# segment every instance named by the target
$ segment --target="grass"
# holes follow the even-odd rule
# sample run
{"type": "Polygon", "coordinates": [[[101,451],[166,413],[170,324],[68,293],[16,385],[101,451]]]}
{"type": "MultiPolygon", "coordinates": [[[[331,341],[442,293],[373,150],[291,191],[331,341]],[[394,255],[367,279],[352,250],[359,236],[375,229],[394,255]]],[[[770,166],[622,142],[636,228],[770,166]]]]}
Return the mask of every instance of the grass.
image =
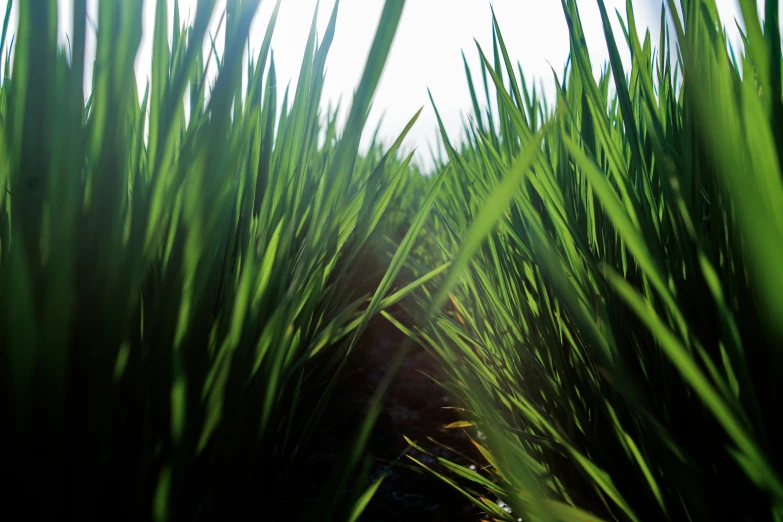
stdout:
{"type": "MultiPolygon", "coordinates": [[[[137,93],[133,64],[141,37],[142,2],[102,2],[99,11],[95,71],[86,104],[82,85],[85,63],[86,3],[76,0],[68,48],[57,47],[54,2],[21,2],[19,31],[12,37],[4,24],[2,45],[15,59],[5,64],[0,99],[0,348],[2,360],[2,414],[15,451],[8,471],[14,482],[8,492],[26,512],[51,517],[182,520],[253,516],[316,506],[317,519],[355,520],[372,492],[362,490],[361,452],[379,402],[353,440],[344,441],[352,450],[323,491],[292,491],[301,462],[340,371],[371,316],[401,299],[416,286],[390,292],[401,263],[393,265],[368,296],[356,293],[362,282],[362,258],[377,255],[368,244],[397,191],[411,158],[396,155],[409,125],[390,149],[358,154],[360,135],[405,2],[388,1],[344,129],[337,133],[336,110],[324,112],[320,105],[326,57],[335,31],[337,5],[325,33],[317,40],[314,16],[295,93],[278,89],[270,41],[280,3],[276,5],[260,52],[242,63],[249,25],[259,1],[229,1],[221,23],[226,26],[225,56],[201,54],[215,1],[199,0],[194,24],[183,28],[175,7],[172,34],[167,34],[166,1],[156,2],[151,78],[144,93],[137,93]],[[215,83],[207,85],[205,72],[211,60],[219,70],[215,83]]],[[[394,253],[404,260],[421,227],[409,229],[394,253]]]]}
{"type": "Polygon", "coordinates": [[[489,467],[482,474],[441,460],[450,476],[433,469],[495,519],[576,520],[779,520],[783,513],[783,463],[779,446],[781,311],[780,305],[783,187],[781,180],[781,51],[776,2],[767,2],[766,22],[760,22],[754,2],[741,2],[746,28],[738,55],[729,47],[713,1],[670,2],[661,13],[662,35],[655,51],[649,33],[639,38],[630,1],[621,21],[625,34],[614,36],[603,1],[598,1],[611,63],[595,78],[574,0],[562,1],[572,43],[568,70],[556,74],[557,100],[549,108],[512,65],[495,19],[493,49],[481,50],[481,77],[496,97],[497,113],[480,107],[475,96],[476,71],[466,70],[474,105],[463,143],[454,144],[441,127],[449,174],[435,208],[437,217],[426,236],[431,245],[421,263],[429,267],[453,259],[451,271],[420,294],[421,309],[429,311],[412,335],[438,355],[452,375],[447,387],[461,400],[467,424],[474,423],[489,439],[479,445],[489,467]],[[486,499],[489,491],[513,507],[511,515],[486,499]],[[624,71],[618,46],[630,49],[632,68],[624,71]]]}
{"type": "Polygon", "coordinates": [[[659,42],[638,33],[630,0],[615,36],[603,0],[598,1],[610,62],[597,74],[592,69],[575,0],[561,0],[571,39],[570,64],[554,74],[557,99],[547,100],[512,62],[495,19],[492,49],[479,49],[480,70],[465,69],[473,106],[460,143],[441,131],[446,157],[435,158],[434,175],[423,176],[399,150],[414,117],[391,147],[358,152],[367,114],[405,2],[388,0],[345,126],[320,105],[326,58],[335,29],[337,6],[321,39],[310,31],[296,92],[279,92],[270,44],[277,7],[258,55],[242,61],[255,1],[227,1],[225,56],[201,55],[215,1],[200,0],[193,25],[181,28],[178,11],[169,35],[164,0],[157,1],[151,82],[138,94],[132,65],[141,37],[141,3],[103,2],[99,13],[96,63],[87,101],[83,91],[86,3],[74,1],[74,30],[67,48],[57,48],[55,2],[21,2],[19,31],[11,36],[6,12],[0,47],[8,50],[0,92],[0,411],[11,436],[8,495],[28,513],[56,517],[180,520],[282,516],[312,520],[358,520],[380,483],[369,484],[364,449],[396,365],[416,341],[436,355],[449,377],[444,383],[465,416],[450,429],[466,429],[485,462],[477,470],[439,457],[435,466],[416,460],[495,520],[780,520],[783,515],[783,458],[780,427],[783,330],[783,224],[781,54],[778,2],[767,0],[762,21],[753,0],[740,0],[744,23],[742,49],[730,48],[713,0],[666,0],[659,42]],[[345,442],[343,458],[310,489],[301,489],[303,464],[330,396],[367,326],[380,313],[410,337],[373,397],[366,418],[345,442]],[[208,86],[205,71],[212,60],[220,71],[208,86]],[[619,48],[630,49],[631,70],[624,70],[619,48]],[[389,313],[402,303],[408,316],[389,313]]]}

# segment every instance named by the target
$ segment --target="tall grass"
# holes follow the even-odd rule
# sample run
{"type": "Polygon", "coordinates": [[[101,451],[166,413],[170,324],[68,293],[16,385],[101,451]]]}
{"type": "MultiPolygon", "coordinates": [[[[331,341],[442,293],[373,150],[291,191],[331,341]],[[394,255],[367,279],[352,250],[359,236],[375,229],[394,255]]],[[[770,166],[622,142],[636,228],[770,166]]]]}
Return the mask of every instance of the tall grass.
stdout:
{"type": "Polygon", "coordinates": [[[338,376],[372,317],[380,312],[441,359],[466,419],[452,427],[478,428],[475,443],[487,464],[477,471],[440,458],[436,473],[496,520],[780,520],[783,515],[783,456],[780,426],[783,329],[783,181],[783,110],[778,2],[767,0],[763,22],[753,0],[740,0],[745,25],[742,49],[730,49],[713,0],[667,0],[659,43],[637,33],[631,1],[620,19],[624,35],[614,35],[603,0],[598,1],[611,63],[595,78],[575,0],[561,0],[572,43],[569,66],[556,74],[557,99],[550,105],[511,62],[496,19],[491,52],[480,49],[480,78],[466,66],[473,107],[462,143],[453,142],[440,125],[446,156],[433,179],[420,177],[398,150],[416,115],[390,148],[358,153],[365,122],[405,1],[388,0],[344,128],[320,103],[327,54],[336,28],[337,5],[320,39],[313,20],[295,92],[279,92],[270,44],[280,3],[275,8],[260,52],[243,63],[249,27],[260,0],[229,0],[224,15],[225,55],[201,54],[216,1],[200,0],[193,25],[182,28],[177,8],[169,35],[165,0],[156,1],[151,78],[144,93],[137,93],[133,65],[141,38],[141,2],[100,2],[95,66],[87,101],[84,97],[86,0],[74,0],[74,29],[66,48],[57,47],[55,1],[21,1],[18,33],[10,34],[6,11],[0,43],[5,50],[0,98],[0,415],[10,436],[7,498],[29,515],[52,518],[188,520],[284,516],[314,520],[357,520],[379,483],[366,487],[362,453],[389,377],[380,384],[368,414],[333,470],[324,470],[320,488],[301,489],[301,466],[338,376]],[[384,310],[414,295],[405,306],[420,322],[412,329],[384,310]],[[405,264],[413,275],[402,289],[394,287],[405,264]],[[385,260],[383,273],[368,272],[369,258],[385,260]],[[632,70],[624,71],[620,46],[630,49],[632,70]],[[213,85],[205,80],[212,61],[219,71],[213,85]],[[511,504],[512,514],[490,499],[489,493],[511,504]],[[480,91],[495,102],[482,109],[480,91]]]}
{"type": "Polygon", "coordinates": [[[466,70],[474,105],[464,143],[453,143],[442,129],[448,171],[428,235],[429,249],[419,261],[430,268],[453,259],[449,272],[420,295],[423,308],[432,312],[411,335],[434,351],[450,371],[449,389],[461,400],[466,418],[487,436],[486,442],[476,440],[488,467],[477,472],[441,459],[443,476],[496,520],[574,520],[779,520],[783,515],[783,455],[780,443],[783,293],[783,226],[781,54],[778,2],[768,0],[763,23],[752,0],[740,1],[745,24],[742,49],[730,49],[713,0],[667,1],[659,43],[637,33],[631,1],[621,21],[623,34],[614,36],[603,0],[597,0],[611,63],[595,78],[575,0],[562,0],[571,40],[570,64],[564,72],[554,72],[558,97],[550,109],[510,61],[496,20],[493,50],[479,49],[484,89],[496,97],[496,111],[479,107],[476,71],[466,70]],[[513,515],[486,498],[490,492],[512,505],[513,515]],[[631,50],[631,70],[623,70],[619,47],[631,50]]]}
{"type": "Polygon", "coordinates": [[[317,38],[313,20],[295,93],[279,90],[270,43],[280,3],[275,7],[260,51],[243,63],[249,27],[259,0],[229,0],[221,21],[226,35],[224,56],[201,54],[216,1],[199,0],[193,24],[182,28],[176,1],[172,34],[167,34],[166,1],[156,1],[151,79],[139,97],[133,64],[141,38],[142,2],[100,2],[97,23],[97,51],[89,98],[84,98],[86,0],[73,1],[74,30],[65,49],[56,44],[56,3],[44,0],[19,2],[18,34],[8,31],[9,1],[0,45],[8,51],[0,95],[0,412],[11,456],[6,472],[11,484],[4,497],[30,516],[89,519],[212,520],[235,516],[256,518],[284,511],[294,518],[311,505],[310,519],[356,519],[374,490],[363,491],[357,467],[378,400],[341,463],[321,491],[295,490],[299,465],[341,368],[371,316],[403,298],[417,283],[390,294],[393,282],[422,225],[409,227],[380,286],[376,282],[370,295],[356,295],[364,276],[361,262],[373,233],[407,172],[410,159],[396,156],[409,124],[390,149],[357,153],[366,117],[405,1],[388,0],[344,128],[337,129],[336,111],[323,112],[320,104],[326,58],[335,32],[337,4],[324,34],[317,38]],[[209,62],[219,69],[214,84],[206,85],[209,62]]]}

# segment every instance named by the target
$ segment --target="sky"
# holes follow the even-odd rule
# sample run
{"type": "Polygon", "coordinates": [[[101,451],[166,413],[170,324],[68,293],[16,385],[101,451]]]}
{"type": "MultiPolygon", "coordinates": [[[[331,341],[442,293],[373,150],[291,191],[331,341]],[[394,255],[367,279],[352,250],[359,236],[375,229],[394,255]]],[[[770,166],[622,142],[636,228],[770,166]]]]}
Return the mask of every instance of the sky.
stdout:
{"type": "MultiPolygon", "coordinates": [[[[477,67],[479,62],[474,39],[489,53],[492,45],[491,4],[495,10],[511,59],[519,61],[528,79],[539,82],[551,93],[553,84],[551,67],[560,74],[565,64],[569,49],[567,29],[560,2],[555,0],[407,0],[396,36],[374,100],[365,137],[369,136],[383,114],[382,139],[390,144],[419,107],[425,109],[406,141],[407,149],[417,148],[417,160],[425,166],[430,156],[429,146],[437,143],[437,123],[427,95],[430,90],[450,136],[459,136],[462,131],[461,115],[470,112],[470,98],[460,51],[465,52],[470,65],[477,67]]],[[[346,113],[354,88],[358,85],[385,0],[340,0],[336,32],[329,56],[322,103],[335,102],[342,96],[346,113]]],[[[272,43],[279,84],[291,81],[292,90],[300,67],[305,44],[317,0],[283,0],[272,43]]],[[[595,0],[577,0],[595,71],[608,60],[599,13],[595,0]]],[[[144,1],[144,20],[142,44],[136,59],[137,81],[142,88],[149,76],[151,53],[151,27],[154,21],[154,0],[121,0],[126,1],[144,1]]],[[[655,43],[659,34],[660,0],[633,0],[638,30],[642,32],[649,27],[655,43]]],[[[250,48],[258,52],[275,0],[263,0],[251,27],[250,48]]],[[[60,38],[63,42],[72,24],[69,11],[72,0],[58,0],[60,38]]],[[[738,12],[735,0],[716,0],[724,23],[732,27],[738,12]]],[[[622,33],[614,15],[615,8],[625,13],[625,0],[604,0],[622,50],[622,33]]],[[[320,0],[317,27],[320,35],[325,31],[335,0],[320,0]]],[[[174,1],[178,1],[184,23],[194,15],[196,0],[168,0],[169,24],[174,1]]],[[[88,0],[88,11],[95,20],[98,0],[88,0]]],[[[6,0],[0,0],[0,9],[5,12],[6,0]]],[[[218,14],[226,0],[218,0],[218,14]]],[[[94,33],[87,43],[94,48],[94,33]]],[[[213,31],[218,20],[213,18],[213,31]]]]}

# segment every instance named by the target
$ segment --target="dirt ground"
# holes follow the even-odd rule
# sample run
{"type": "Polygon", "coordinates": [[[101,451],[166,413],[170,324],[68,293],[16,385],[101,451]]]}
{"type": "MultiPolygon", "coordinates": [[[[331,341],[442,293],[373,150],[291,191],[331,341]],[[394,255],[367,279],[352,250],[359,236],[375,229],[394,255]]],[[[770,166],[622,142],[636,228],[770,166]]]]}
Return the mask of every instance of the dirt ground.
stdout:
{"type": "MultiPolygon", "coordinates": [[[[459,462],[459,457],[428,440],[428,436],[465,454],[475,455],[466,433],[459,429],[443,429],[446,424],[459,420],[454,410],[442,408],[453,404],[440,386],[425,374],[443,379],[430,355],[418,346],[411,351],[398,371],[386,396],[383,409],[367,446],[372,459],[371,481],[384,472],[387,476],[360,519],[364,522],[420,521],[425,522],[475,522],[481,519],[481,512],[450,486],[431,474],[420,469],[408,458],[397,459],[408,447],[403,434],[433,453],[459,462]]],[[[354,433],[374,391],[385,374],[405,338],[383,318],[372,323],[337,388],[319,434],[310,457],[328,466],[338,457],[329,449],[337,447],[354,433]]],[[[434,459],[411,448],[408,453],[428,466],[438,468],[434,459]]]]}

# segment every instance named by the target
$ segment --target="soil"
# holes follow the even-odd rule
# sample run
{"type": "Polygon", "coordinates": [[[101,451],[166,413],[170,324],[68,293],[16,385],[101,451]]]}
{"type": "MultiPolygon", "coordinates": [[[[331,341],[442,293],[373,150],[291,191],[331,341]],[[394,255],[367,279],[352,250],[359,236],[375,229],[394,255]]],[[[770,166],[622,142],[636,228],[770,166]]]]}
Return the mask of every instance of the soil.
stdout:
{"type": "MultiPolygon", "coordinates": [[[[368,444],[368,452],[372,456],[371,481],[386,472],[386,477],[359,520],[366,522],[418,521],[427,522],[475,522],[481,519],[481,511],[450,486],[405,457],[399,458],[404,451],[431,468],[440,468],[434,458],[408,447],[403,434],[433,454],[467,465],[459,456],[430,441],[428,437],[473,458],[478,455],[462,429],[444,429],[445,425],[460,420],[454,409],[443,409],[453,404],[443,389],[427,375],[444,379],[431,355],[420,347],[415,347],[408,354],[395,376],[368,444]]],[[[384,319],[380,318],[371,324],[336,389],[321,429],[316,438],[319,442],[312,450],[309,458],[328,466],[338,458],[331,448],[339,447],[352,437],[368,406],[372,395],[388,370],[405,337],[384,319]]]]}

